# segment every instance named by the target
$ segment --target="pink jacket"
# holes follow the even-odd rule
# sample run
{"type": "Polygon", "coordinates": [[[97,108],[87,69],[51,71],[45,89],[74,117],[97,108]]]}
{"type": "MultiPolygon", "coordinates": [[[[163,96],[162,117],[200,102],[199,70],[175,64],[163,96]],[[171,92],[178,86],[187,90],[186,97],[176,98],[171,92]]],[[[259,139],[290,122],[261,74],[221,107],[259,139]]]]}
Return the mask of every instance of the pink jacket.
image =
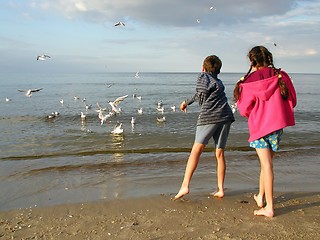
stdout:
{"type": "Polygon", "coordinates": [[[286,127],[295,125],[294,112],[293,108],[296,106],[296,93],[292,81],[285,71],[281,71],[281,75],[276,75],[272,77],[252,82],[244,83],[246,82],[240,84],[240,96],[237,102],[238,109],[241,115],[248,118],[248,125],[250,136],[248,141],[251,142],[267,135],[272,132],[286,127]],[[278,84],[278,80],[280,77],[284,80],[289,90],[289,97],[287,100],[283,100],[281,96],[278,84]]]}

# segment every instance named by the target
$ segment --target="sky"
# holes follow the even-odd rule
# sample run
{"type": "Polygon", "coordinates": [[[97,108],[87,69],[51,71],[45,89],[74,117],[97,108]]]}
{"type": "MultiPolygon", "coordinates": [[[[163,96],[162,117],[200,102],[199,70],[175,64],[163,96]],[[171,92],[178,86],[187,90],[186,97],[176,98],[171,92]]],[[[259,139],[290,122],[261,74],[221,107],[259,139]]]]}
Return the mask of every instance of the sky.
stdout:
{"type": "Polygon", "coordinates": [[[264,45],[273,53],[275,65],[290,73],[320,73],[320,0],[314,0],[190,0],[42,0],[2,0],[0,4],[0,73],[35,73],[39,72],[54,73],[125,72],[199,72],[205,57],[213,54],[219,56],[223,63],[222,72],[247,72],[250,63],[247,58],[248,50],[257,45],[264,45]],[[46,54],[52,57],[44,61],[37,61],[36,56],[46,54]],[[126,26],[113,26],[120,21],[126,26]]]}

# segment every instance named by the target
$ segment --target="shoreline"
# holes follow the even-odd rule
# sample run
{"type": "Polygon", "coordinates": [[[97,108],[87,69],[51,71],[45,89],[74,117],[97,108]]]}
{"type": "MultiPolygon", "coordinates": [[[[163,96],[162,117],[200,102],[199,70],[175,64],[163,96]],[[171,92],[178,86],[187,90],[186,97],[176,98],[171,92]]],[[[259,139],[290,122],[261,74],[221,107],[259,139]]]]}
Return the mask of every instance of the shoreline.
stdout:
{"type": "Polygon", "coordinates": [[[9,210],[0,212],[0,239],[264,239],[320,239],[320,192],[276,192],[274,200],[275,206],[275,218],[269,218],[253,215],[253,211],[257,209],[251,192],[239,191],[232,191],[222,199],[210,198],[208,193],[196,193],[190,194],[181,199],[174,201],[170,200],[172,196],[164,194],[151,197],[144,197],[115,200],[107,200],[42,207],[9,210]]]}

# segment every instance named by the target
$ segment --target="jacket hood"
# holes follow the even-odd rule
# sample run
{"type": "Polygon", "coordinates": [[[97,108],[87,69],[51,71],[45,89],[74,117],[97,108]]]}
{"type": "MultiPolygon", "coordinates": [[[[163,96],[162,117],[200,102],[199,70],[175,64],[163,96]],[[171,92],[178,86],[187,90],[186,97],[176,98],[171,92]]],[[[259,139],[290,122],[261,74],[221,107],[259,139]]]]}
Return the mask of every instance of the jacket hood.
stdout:
{"type": "Polygon", "coordinates": [[[260,80],[254,82],[246,83],[245,82],[241,84],[242,90],[242,91],[246,91],[247,95],[248,93],[250,94],[257,98],[262,99],[260,100],[267,101],[272,96],[277,89],[279,89],[278,84],[278,76],[274,76],[266,79],[260,80]]]}

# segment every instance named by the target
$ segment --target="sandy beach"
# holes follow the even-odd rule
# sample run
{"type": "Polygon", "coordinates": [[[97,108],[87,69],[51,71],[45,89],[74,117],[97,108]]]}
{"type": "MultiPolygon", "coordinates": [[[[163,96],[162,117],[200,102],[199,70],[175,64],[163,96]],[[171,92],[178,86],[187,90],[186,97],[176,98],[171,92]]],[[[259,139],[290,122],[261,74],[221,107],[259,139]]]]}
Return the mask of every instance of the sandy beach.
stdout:
{"type": "Polygon", "coordinates": [[[182,199],[175,201],[170,200],[172,196],[168,195],[162,195],[151,197],[120,200],[94,202],[43,207],[33,207],[0,212],[0,239],[305,239],[320,239],[320,192],[312,193],[308,192],[298,193],[292,192],[275,194],[275,218],[270,218],[254,216],[253,211],[257,209],[251,192],[230,192],[222,199],[212,199],[207,193],[199,194],[190,194],[182,199]]]}

